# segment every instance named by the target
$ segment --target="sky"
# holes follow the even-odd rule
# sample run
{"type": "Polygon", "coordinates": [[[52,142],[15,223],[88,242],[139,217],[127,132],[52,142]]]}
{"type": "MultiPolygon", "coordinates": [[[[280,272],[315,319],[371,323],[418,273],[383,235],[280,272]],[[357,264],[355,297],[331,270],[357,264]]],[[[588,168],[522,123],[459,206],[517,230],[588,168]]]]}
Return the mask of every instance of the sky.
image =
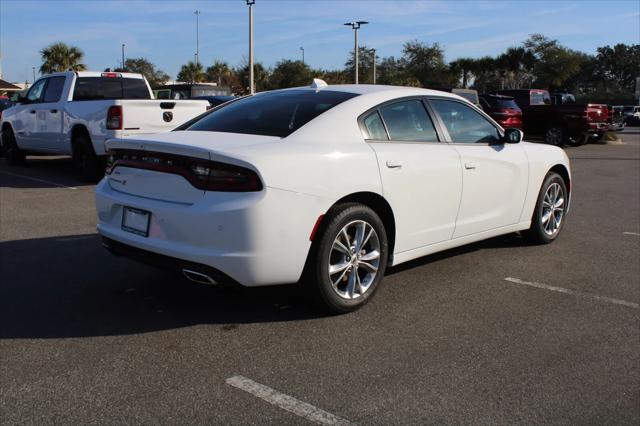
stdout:
{"type": "MultiPolygon", "coordinates": [[[[257,0],[254,9],[255,35],[255,60],[269,67],[283,59],[300,59],[304,46],[306,63],[313,67],[331,69],[342,67],[353,44],[353,31],[342,23],[357,20],[371,21],[359,31],[360,45],[376,48],[379,56],[401,56],[403,42],[416,39],[428,43],[438,42],[444,47],[447,60],[500,54],[508,47],[520,45],[531,33],[540,33],[558,40],[567,47],[594,54],[597,47],[619,43],[640,44],[640,0],[580,0],[533,1],[523,0],[434,0],[424,1],[380,0],[257,0]]],[[[57,40],[83,49],[88,70],[99,70],[119,66],[123,42],[127,57],[145,57],[174,78],[182,64],[194,59],[196,48],[196,10],[201,11],[199,20],[200,62],[207,67],[217,58],[237,66],[248,57],[248,10],[244,0],[159,0],[151,1],[87,0],[83,1],[65,0],[0,0],[0,46],[4,79],[13,82],[32,81],[32,67],[41,65],[39,50],[57,40]]]]}

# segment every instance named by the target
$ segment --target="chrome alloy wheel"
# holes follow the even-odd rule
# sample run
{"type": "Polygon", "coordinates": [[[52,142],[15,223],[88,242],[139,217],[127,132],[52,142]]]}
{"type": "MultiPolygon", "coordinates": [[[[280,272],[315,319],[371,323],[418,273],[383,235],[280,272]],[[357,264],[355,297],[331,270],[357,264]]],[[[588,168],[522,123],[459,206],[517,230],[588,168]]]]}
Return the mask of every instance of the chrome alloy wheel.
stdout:
{"type": "Polygon", "coordinates": [[[554,236],[558,231],[560,227],[564,212],[564,203],[565,199],[563,190],[560,184],[553,182],[547,189],[543,201],[541,221],[545,233],[550,236],[554,236]]]}
{"type": "Polygon", "coordinates": [[[329,277],[333,290],[341,297],[345,299],[355,299],[363,295],[370,288],[376,277],[380,261],[380,241],[374,228],[368,223],[362,220],[355,220],[344,226],[335,238],[329,254],[328,271],[329,277]]]}

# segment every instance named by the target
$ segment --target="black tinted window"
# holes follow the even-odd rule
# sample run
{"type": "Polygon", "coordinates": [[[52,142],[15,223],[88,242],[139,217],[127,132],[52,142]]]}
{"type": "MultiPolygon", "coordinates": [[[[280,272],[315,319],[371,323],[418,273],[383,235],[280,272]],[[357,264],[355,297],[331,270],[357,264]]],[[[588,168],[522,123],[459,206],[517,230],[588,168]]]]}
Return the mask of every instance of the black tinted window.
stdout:
{"type": "Polygon", "coordinates": [[[513,108],[518,109],[518,106],[513,98],[492,96],[483,96],[481,99],[482,106],[487,106],[491,108],[498,109],[504,109],[513,108]]]}
{"type": "Polygon", "coordinates": [[[387,134],[383,123],[378,111],[374,111],[374,112],[368,115],[363,121],[366,131],[367,135],[367,139],[374,140],[388,140],[387,134]]]}
{"type": "Polygon", "coordinates": [[[428,142],[439,141],[433,124],[424,106],[420,100],[409,100],[399,102],[381,107],[380,110],[388,131],[390,140],[403,141],[424,141],[428,142]]]}
{"type": "Polygon", "coordinates": [[[113,99],[150,99],[150,95],[144,80],[138,79],[107,77],[81,77],[76,80],[73,100],[90,100],[113,99]]]}
{"type": "Polygon", "coordinates": [[[44,98],[44,102],[58,102],[60,99],[65,81],[65,77],[53,77],[48,79],[48,83],[46,87],[44,98]]]}
{"type": "Polygon", "coordinates": [[[192,130],[252,134],[285,137],[292,133],[319,115],[337,105],[357,95],[352,93],[328,91],[298,90],[287,90],[260,94],[235,101],[201,118],[185,130],[192,130]]]}
{"type": "Polygon", "coordinates": [[[497,142],[500,138],[498,131],[490,122],[479,113],[472,108],[459,102],[436,99],[432,99],[431,103],[438,114],[442,119],[446,127],[453,142],[462,143],[474,143],[481,142],[490,143],[497,142]]]}

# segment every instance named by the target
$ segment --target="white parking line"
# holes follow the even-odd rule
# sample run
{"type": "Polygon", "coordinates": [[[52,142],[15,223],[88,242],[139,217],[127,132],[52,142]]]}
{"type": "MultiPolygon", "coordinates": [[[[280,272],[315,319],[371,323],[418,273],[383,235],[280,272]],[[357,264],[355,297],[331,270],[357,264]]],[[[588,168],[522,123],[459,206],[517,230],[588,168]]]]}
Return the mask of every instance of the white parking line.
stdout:
{"type": "Polygon", "coordinates": [[[508,277],[503,280],[510,282],[538,288],[572,295],[576,297],[595,300],[624,306],[636,309],[640,309],[640,304],[622,300],[581,292],[560,287],[553,286],[541,283],[524,281],[517,278],[508,277]]]}
{"type": "Polygon", "coordinates": [[[226,383],[253,395],[280,408],[316,423],[327,425],[354,425],[353,423],[332,414],[288,395],[281,393],[274,389],[256,382],[243,376],[238,375],[230,378],[226,379],[226,383]]]}
{"type": "Polygon", "coordinates": [[[623,232],[623,235],[627,235],[640,236],[640,233],[630,232],[623,232]]]}
{"type": "Polygon", "coordinates": [[[34,181],[44,183],[58,187],[66,188],[68,189],[75,190],[79,189],[76,187],[68,186],[50,181],[23,175],[4,171],[0,171],[0,173],[11,176],[20,178],[34,181]]]}
{"type": "Polygon", "coordinates": [[[88,234],[86,235],[74,236],[70,237],[66,237],[56,238],[56,241],[63,242],[75,241],[93,238],[95,238],[99,236],[95,234],[88,234]]]}

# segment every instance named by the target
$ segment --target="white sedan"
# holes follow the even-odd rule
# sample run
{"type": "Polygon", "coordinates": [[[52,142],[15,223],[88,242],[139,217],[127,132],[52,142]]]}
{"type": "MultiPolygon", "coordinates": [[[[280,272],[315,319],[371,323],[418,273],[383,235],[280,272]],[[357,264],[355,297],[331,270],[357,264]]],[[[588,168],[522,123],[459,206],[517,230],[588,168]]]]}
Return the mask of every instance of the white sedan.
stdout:
{"type": "Polygon", "coordinates": [[[325,307],[338,313],[358,309],[374,295],[387,268],[426,255],[503,234],[521,231],[533,242],[550,243],[560,234],[569,205],[571,182],[569,161],[562,148],[522,142],[522,131],[503,128],[477,108],[457,95],[426,89],[372,85],[328,85],[316,80],[311,87],[265,92],[228,103],[197,118],[169,133],[106,142],[111,159],[105,176],[96,189],[98,229],[106,246],[112,253],[179,270],[190,280],[210,284],[230,282],[250,287],[299,282],[325,307]]]}

